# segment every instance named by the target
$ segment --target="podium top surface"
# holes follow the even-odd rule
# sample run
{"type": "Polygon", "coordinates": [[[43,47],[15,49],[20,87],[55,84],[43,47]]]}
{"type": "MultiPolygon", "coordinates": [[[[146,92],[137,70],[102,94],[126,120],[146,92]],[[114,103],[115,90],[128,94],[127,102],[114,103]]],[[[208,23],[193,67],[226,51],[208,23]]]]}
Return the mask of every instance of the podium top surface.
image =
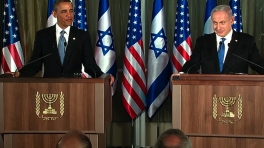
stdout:
{"type": "Polygon", "coordinates": [[[24,82],[31,83],[64,83],[102,83],[106,81],[109,81],[110,76],[108,74],[104,74],[99,78],[51,78],[33,77],[19,77],[15,78],[11,77],[5,78],[7,77],[0,77],[0,82],[18,83],[26,83],[24,82]]]}
{"type": "Polygon", "coordinates": [[[256,85],[254,84],[264,84],[264,75],[239,75],[221,74],[181,74],[178,76],[174,76],[172,79],[172,83],[175,84],[184,84],[188,83],[207,84],[211,83],[218,84],[224,84],[222,83],[229,84],[238,84],[238,83],[242,84],[243,83],[256,85]]]}
{"type": "Polygon", "coordinates": [[[173,77],[173,80],[219,80],[226,80],[226,81],[230,80],[235,81],[233,80],[242,81],[240,80],[246,81],[244,80],[253,81],[264,81],[264,75],[244,75],[246,74],[239,75],[217,74],[181,74],[181,75],[173,77]]]}

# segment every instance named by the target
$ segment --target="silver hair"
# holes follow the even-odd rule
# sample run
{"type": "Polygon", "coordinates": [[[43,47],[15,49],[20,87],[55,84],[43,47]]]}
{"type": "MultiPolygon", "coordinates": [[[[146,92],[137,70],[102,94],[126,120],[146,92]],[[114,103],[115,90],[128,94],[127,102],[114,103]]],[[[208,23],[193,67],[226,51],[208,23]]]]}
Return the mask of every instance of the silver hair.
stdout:
{"type": "Polygon", "coordinates": [[[180,139],[180,143],[179,148],[192,148],[192,145],[190,140],[181,130],[177,129],[170,129],[161,134],[157,140],[155,145],[154,148],[164,148],[163,140],[167,137],[172,135],[175,136],[176,136],[180,139]]]}
{"type": "Polygon", "coordinates": [[[211,12],[211,18],[212,16],[212,15],[214,12],[225,11],[230,18],[233,16],[232,11],[230,7],[231,6],[225,5],[219,5],[215,7],[211,12]]]}

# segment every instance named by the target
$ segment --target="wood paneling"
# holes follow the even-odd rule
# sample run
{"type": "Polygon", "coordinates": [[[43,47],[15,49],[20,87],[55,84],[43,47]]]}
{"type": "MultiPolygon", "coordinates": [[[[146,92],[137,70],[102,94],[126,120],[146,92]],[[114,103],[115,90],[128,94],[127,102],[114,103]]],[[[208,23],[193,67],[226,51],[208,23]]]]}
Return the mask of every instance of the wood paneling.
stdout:
{"type": "Polygon", "coordinates": [[[237,77],[236,75],[183,75],[180,80],[173,80],[173,106],[180,106],[181,110],[173,110],[173,122],[173,127],[182,129],[186,134],[190,136],[194,144],[194,147],[211,147],[218,148],[212,144],[217,144],[221,148],[225,147],[230,148],[255,148],[253,145],[263,144],[264,140],[264,116],[262,116],[264,103],[263,101],[264,91],[264,76],[253,76],[245,75],[237,77]],[[234,117],[223,117],[221,113],[225,113],[227,108],[221,104],[220,100],[221,96],[227,98],[232,97],[236,98],[234,106],[227,107],[230,112],[234,113],[234,117]],[[242,101],[239,102],[239,95],[242,101]],[[240,114],[242,118],[238,118],[240,114]],[[230,123],[230,121],[234,121],[234,123],[230,123]],[[221,120],[225,122],[220,122],[221,120]],[[239,143],[244,143],[244,145],[239,143]]]}
{"type": "Polygon", "coordinates": [[[107,127],[109,127],[112,117],[111,89],[109,83],[109,76],[105,74],[102,78],[86,79],[57,79],[35,78],[5,78],[7,79],[0,78],[0,89],[1,93],[0,98],[0,117],[0,130],[4,137],[4,146],[10,148],[40,148],[55,147],[56,143],[61,136],[70,130],[79,130],[89,135],[95,148],[106,146],[105,139],[105,132],[107,127]],[[57,100],[50,104],[56,113],[52,114],[46,114],[42,111],[50,107],[48,103],[44,101],[43,95],[59,94],[57,100]]]}

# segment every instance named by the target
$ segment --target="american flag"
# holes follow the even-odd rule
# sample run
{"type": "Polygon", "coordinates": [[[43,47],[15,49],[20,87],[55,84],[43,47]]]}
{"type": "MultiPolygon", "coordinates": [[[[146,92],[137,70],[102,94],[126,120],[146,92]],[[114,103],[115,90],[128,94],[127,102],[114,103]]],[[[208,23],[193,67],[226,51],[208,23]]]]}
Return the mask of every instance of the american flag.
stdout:
{"type": "Polygon", "coordinates": [[[211,18],[211,12],[213,9],[214,8],[215,8],[217,4],[216,5],[216,0],[207,0],[206,3],[205,17],[204,24],[205,22],[204,27],[204,34],[210,34],[214,32],[213,27],[212,21],[211,18]]]}
{"type": "Polygon", "coordinates": [[[149,48],[148,59],[148,78],[147,82],[148,94],[147,105],[148,103],[148,115],[150,119],[155,113],[167,97],[169,93],[169,88],[171,71],[171,67],[168,53],[167,44],[167,39],[165,25],[165,17],[164,13],[163,0],[154,0],[153,7],[152,16],[152,20],[151,35],[149,48]]]}
{"type": "Polygon", "coordinates": [[[88,30],[87,28],[87,24],[86,9],[85,0],[75,0],[75,13],[73,25],[74,26],[78,28],[86,31],[88,30]]]}
{"type": "Polygon", "coordinates": [[[233,26],[232,26],[235,31],[239,32],[243,32],[242,19],[242,17],[240,5],[240,0],[230,0],[230,4],[229,2],[230,7],[232,10],[232,11],[234,18],[234,22],[233,26]]]}
{"type": "Polygon", "coordinates": [[[95,50],[95,59],[98,65],[104,73],[108,73],[115,77],[115,82],[113,83],[112,90],[112,95],[113,95],[116,89],[117,83],[117,73],[116,56],[114,47],[114,43],[112,31],[111,22],[110,12],[109,1],[107,0],[100,0],[99,4],[98,21],[98,25],[97,38],[95,50]]]}
{"type": "Polygon", "coordinates": [[[140,0],[130,0],[129,16],[128,20],[127,35],[125,52],[123,69],[122,86],[122,100],[124,107],[132,119],[134,119],[140,114],[144,111],[146,104],[146,91],[147,93],[145,73],[144,54],[142,36],[141,15],[140,0]]]}
{"type": "Polygon", "coordinates": [[[53,9],[53,5],[55,1],[56,0],[48,0],[47,16],[47,25],[45,26],[49,27],[55,25],[57,22],[57,18],[55,18],[52,14],[53,9]]]}
{"type": "MultiPolygon", "coordinates": [[[[85,0],[75,0],[75,12],[73,26],[74,26],[85,31],[89,30],[88,29],[87,24],[87,22],[86,7],[85,0]]],[[[82,77],[85,78],[91,78],[91,76],[85,72],[84,67],[82,64],[82,77]]]]}
{"type": "Polygon", "coordinates": [[[188,6],[188,1],[186,0],[178,0],[177,5],[176,17],[175,26],[174,42],[173,47],[172,63],[173,65],[173,73],[178,73],[182,68],[185,62],[189,60],[192,52],[191,50],[192,48],[191,34],[190,29],[189,15],[188,6]]]}
{"type": "Polygon", "coordinates": [[[3,34],[2,39],[3,37],[3,44],[1,58],[1,73],[9,72],[13,72],[18,69],[22,68],[24,64],[24,58],[21,45],[20,42],[20,37],[18,27],[18,21],[17,19],[15,6],[13,0],[5,0],[3,4],[4,4],[3,13],[3,34]]]}

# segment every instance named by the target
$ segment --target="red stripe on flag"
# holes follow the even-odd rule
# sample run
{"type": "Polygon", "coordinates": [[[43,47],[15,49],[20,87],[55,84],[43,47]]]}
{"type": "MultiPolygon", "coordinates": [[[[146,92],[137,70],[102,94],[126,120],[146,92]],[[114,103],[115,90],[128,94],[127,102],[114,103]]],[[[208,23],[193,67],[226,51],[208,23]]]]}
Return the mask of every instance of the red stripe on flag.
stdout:
{"type": "MultiPolygon", "coordinates": [[[[123,73],[123,75],[122,82],[125,88],[130,95],[141,110],[144,110],[145,108],[144,102],[143,104],[141,97],[140,99],[140,95],[139,97],[137,93],[134,89],[133,86],[129,85],[131,84],[129,83],[124,75],[123,73]]],[[[135,81],[138,83],[138,82],[136,79],[135,81]]],[[[142,90],[144,93],[146,95],[144,91],[142,90]]],[[[142,81],[142,79],[139,80],[142,81]]],[[[133,78],[135,78],[134,76],[133,78]]],[[[146,90],[146,87],[145,88],[146,90]]]]}
{"type": "MultiPolygon", "coordinates": [[[[15,45],[16,44],[10,44],[9,46],[8,44],[8,49],[11,55],[12,56],[15,63],[18,68],[22,67],[22,62],[19,55],[18,50],[15,45]]],[[[18,44],[20,44],[19,42],[18,44]]]]}
{"type": "MultiPolygon", "coordinates": [[[[186,40],[187,43],[191,50],[192,52],[192,43],[190,35],[186,40]]],[[[187,62],[189,60],[188,58],[187,62]]],[[[190,56],[189,55],[189,57],[190,57],[190,56]]]]}
{"type": "MultiPolygon", "coordinates": [[[[144,62],[142,58],[138,53],[137,50],[139,49],[136,49],[132,46],[128,49],[135,59],[139,64],[141,68],[144,73],[145,76],[145,71],[144,62]]],[[[140,50],[142,50],[142,48],[143,48],[140,44],[141,48],[140,50]]]]}
{"type": "MultiPolygon", "coordinates": [[[[124,60],[124,64],[126,67],[131,76],[133,76],[133,77],[137,83],[144,93],[145,95],[147,91],[145,84],[140,76],[131,64],[127,58],[125,56],[124,60]]],[[[145,77],[145,72],[144,75],[145,77]]]]}
{"type": "Polygon", "coordinates": [[[173,54],[172,58],[172,62],[178,73],[182,68],[182,66],[175,57],[173,54]]]}
{"type": "Polygon", "coordinates": [[[11,71],[7,63],[3,54],[2,52],[2,54],[1,65],[4,72],[11,72],[11,71]]]}
{"type": "Polygon", "coordinates": [[[122,102],[125,109],[132,119],[134,119],[138,116],[137,115],[131,107],[129,103],[127,101],[123,95],[122,96],[122,102]]]}
{"type": "Polygon", "coordinates": [[[178,49],[178,51],[182,56],[186,61],[189,57],[189,56],[185,49],[180,45],[176,48],[177,51],[178,49]]]}

